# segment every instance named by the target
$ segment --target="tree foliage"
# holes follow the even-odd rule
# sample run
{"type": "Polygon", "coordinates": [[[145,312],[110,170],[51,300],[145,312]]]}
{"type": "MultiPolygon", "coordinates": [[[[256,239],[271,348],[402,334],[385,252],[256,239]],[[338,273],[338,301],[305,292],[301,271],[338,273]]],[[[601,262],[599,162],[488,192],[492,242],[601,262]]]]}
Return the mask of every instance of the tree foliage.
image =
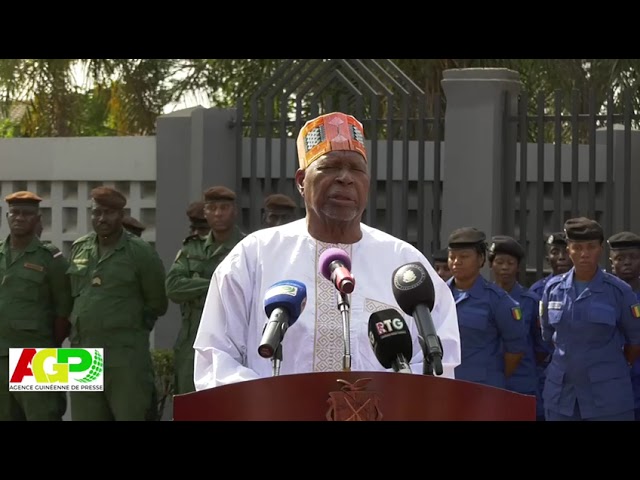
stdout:
{"type": "MultiPolygon", "coordinates": [[[[314,68],[304,69],[311,62],[302,60],[255,59],[0,59],[0,136],[69,136],[154,135],[156,120],[166,107],[189,95],[201,92],[213,107],[232,108],[240,100],[246,110],[259,87],[269,81],[280,66],[288,62],[299,67],[280,87],[279,95],[292,84],[299,84],[301,89],[322,69],[325,61],[316,61],[314,68]]],[[[558,111],[567,116],[576,110],[579,115],[587,115],[592,109],[599,114],[606,112],[609,95],[613,95],[613,111],[621,118],[626,94],[634,112],[640,110],[640,97],[636,95],[640,60],[605,59],[395,59],[394,63],[427,95],[427,113],[433,113],[435,95],[443,95],[441,83],[444,70],[454,68],[509,68],[520,73],[523,89],[529,100],[527,109],[530,116],[537,115],[540,101],[547,116],[558,111]]],[[[284,104],[289,113],[295,112],[296,104],[294,97],[271,95],[271,111],[278,116],[284,104]]],[[[339,103],[340,77],[325,83],[327,96],[339,103]]],[[[532,121],[529,137],[537,137],[536,125],[532,121]]],[[[264,110],[267,98],[258,98],[264,110]]],[[[324,83],[316,78],[315,87],[324,83]]]]}

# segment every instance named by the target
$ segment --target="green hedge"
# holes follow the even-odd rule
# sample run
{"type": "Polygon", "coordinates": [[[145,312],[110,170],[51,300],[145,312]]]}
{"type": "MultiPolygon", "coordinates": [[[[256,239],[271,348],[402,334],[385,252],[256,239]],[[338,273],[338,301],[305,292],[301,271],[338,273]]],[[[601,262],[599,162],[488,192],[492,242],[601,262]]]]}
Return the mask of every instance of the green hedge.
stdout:
{"type": "Polygon", "coordinates": [[[172,349],[156,349],[151,351],[154,368],[157,399],[157,407],[156,416],[153,420],[157,421],[161,420],[167,400],[173,396],[174,392],[174,354],[172,349]]]}

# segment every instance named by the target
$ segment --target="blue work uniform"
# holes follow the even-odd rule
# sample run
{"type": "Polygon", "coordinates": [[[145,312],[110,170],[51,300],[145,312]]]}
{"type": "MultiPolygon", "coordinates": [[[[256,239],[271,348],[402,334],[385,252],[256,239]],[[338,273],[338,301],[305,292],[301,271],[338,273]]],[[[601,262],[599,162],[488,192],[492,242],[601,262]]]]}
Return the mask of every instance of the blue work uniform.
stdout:
{"type": "MultiPolygon", "coordinates": [[[[538,319],[539,305],[540,297],[529,291],[528,291],[517,282],[508,294],[511,298],[520,304],[522,311],[522,320],[526,334],[527,343],[527,347],[522,358],[513,374],[506,381],[506,388],[512,391],[528,395],[536,396],[538,389],[538,382],[536,368],[535,345],[542,342],[540,329],[538,319]]],[[[543,414],[544,410],[540,410],[539,414],[543,414]]]]}
{"type": "MultiPolygon", "coordinates": [[[[534,352],[536,355],[536,360],[539,354],[544,355],[545,360],[540,363],[536,363],[537,382],[538,381],[536,397],[537,413],[537,419],[543,421],[544,419],[544,402],[542,394],[546,377],[546,370],[554,349],[552,341],[542,341],[540,319],[539,315],[536,315],[537,321],[537,328],[540,333],[539,338],[534,344],[534,352]]],[[[529,292],[541,299],[545,288],[549,280],[555,276],[553,273],[537,281],[529,288],[529,292]]]]}
{"type": "MultiPolygon", "coordinates": [[[[638,358],[633,364],[631,371],[632,386],[634,393],[635,419],[636,421],[640,421],[640,358],[638,358]]],[[[640,301],[640,292],[635,292],[639,303],[640,301]]]]}
{"type": "Polygon", "coordinates": [[[549,275],[544,277],[540,279],[534,283],[529,287],[529,291],[537,295],[541,298],[545,287],[547,283],[550,279],[554,277],[554,276],[555,275],[551,274],[549,275]]]}
{"type": "Polygon", "coordinates": [[[552,340],[556,346],[547,370],[543,396],[547,420],[632,420],[634,416],[634,403],[630,371],[623,350],[624,342],[634,345],[640,344],[640,308],[636,296],[625,282],[599,269],[593,279],[585,286],[574,282],[574,267],[568,273],[550,279],[544,291],[540,307],[543,340],[552,340]]]}
{"type": "Polygon", "coordinates": [[[457,290],[453,277],[447,282],[453,294],[456,303],[461,345],[461,364],[455,368],[455,378],[506,389],[504,352],[518,353],[525,352],[527,345],[526,334],[520,305],[503,290],[479,275],[471,288],[465,291],[457,290]]]}

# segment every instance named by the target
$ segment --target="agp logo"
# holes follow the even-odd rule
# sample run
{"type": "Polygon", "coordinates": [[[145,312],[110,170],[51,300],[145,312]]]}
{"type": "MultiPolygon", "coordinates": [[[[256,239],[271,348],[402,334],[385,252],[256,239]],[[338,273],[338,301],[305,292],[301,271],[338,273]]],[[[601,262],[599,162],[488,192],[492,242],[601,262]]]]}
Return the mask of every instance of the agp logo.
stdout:
{"type": "Polygon", "coordinates": [[[103,391],[103,348],[11,348],[9,352],[9,390],[18,391],[103,391]]]}

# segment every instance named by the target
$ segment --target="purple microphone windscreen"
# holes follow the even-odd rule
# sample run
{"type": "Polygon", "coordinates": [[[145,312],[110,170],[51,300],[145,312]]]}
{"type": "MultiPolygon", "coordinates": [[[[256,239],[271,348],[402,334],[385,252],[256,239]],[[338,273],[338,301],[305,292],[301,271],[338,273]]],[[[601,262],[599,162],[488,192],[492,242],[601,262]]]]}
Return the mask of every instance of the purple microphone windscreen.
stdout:
{"type": "Polygon", "coordinates": [[[351,270],[351,261],[349,256],[344,250],[337,248],[329,248],[322,253],[319,259],[319,270],[325,278],[330,280],[332,272],[331,269],[331,264],[336,260],[342,263],[347,270],[351,270]]]}

